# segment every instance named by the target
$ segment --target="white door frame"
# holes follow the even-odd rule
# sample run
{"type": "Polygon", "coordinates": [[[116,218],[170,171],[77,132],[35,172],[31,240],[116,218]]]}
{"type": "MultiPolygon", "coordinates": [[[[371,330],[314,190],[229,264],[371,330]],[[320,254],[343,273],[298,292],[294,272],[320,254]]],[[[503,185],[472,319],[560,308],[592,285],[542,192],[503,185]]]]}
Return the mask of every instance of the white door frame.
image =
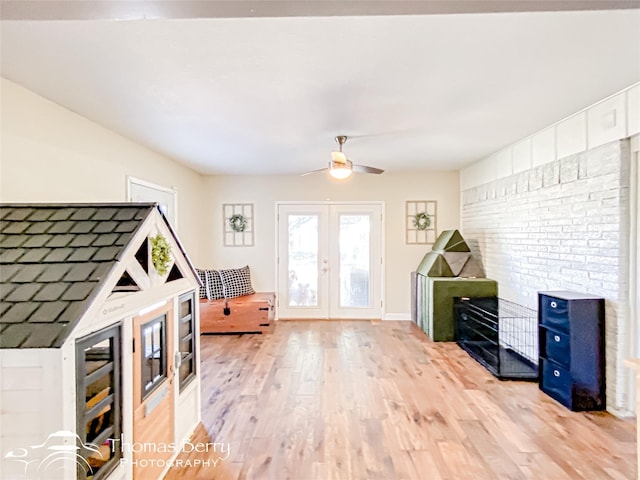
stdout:
{"type": "Polygon", "coordinates": [[[178,206],[177,191],[175,187],[171,188],[156,184],[137,178],[131,176],[127,176],[127,183],[126,194],[128,202],[155,202],[159,203],[172,228],[177,231],[178,221],[178,206]]]}
{"type": "MultiPolygon", "coordinates": [[[[629,313],[626,328],[627,333],[623,356],[627,358],[635,358],[640,357],[640,292],[640,246],[640,135],[636,135],[630,139],[630,211],[629,219],[630,223],[629,252],[630,256],[629,283],[629,313]]],[[[627,393],[626,397],[627,401],[626,409],[631,412],[636,411],[636,397],[640,393],[636,391],[636,372],[626,368],[624,387],[627,393]]]]}
{"type": "MultiPolygon", "coordinates": [[[[380,223],[380,236],[379,240],[380,248],[380,264],[378,284],[377,286],[380,293],[380,319],[384,318],[385,281],[384,283],[385,273],[385,202],[383,201],[279,201],[275,203],[275,212],[276,224],[279,225],[279,211],[281,206],[292,206],[296,205],[305,206],[330,206],[334,205],[351,206],[364,205],[379,206],[381,214],[380,223]]],[[[275,277],[276,293],[281,291],[279,266],[280,244],[280,229],[276,227],[275,252],[275,277]]],[[[280,318],[278,310],[280,298],[277,294],[276,301],[276,318],[280,318]]]]}

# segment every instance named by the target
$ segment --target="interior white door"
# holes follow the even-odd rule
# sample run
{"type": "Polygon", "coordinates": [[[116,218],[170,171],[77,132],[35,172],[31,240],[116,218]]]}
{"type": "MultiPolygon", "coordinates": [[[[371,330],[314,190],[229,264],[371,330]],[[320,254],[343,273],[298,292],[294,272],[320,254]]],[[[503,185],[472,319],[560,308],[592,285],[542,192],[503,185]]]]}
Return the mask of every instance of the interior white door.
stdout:
{"type": "Polygon", "coordinates": [[[278,313],[280,318],[312,318],[326,319],[381,318],[381,281],[382,263],[381,204],[332,204],[283,204],[278,207],[278,313]]]}

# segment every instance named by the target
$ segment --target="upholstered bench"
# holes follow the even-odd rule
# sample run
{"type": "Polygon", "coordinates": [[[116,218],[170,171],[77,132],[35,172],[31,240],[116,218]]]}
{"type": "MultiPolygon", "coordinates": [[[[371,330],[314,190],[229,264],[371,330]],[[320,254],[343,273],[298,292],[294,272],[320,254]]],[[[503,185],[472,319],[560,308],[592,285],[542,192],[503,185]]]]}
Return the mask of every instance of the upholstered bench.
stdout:
{"type": "Polygon", "coordinates": [[[229,333],[267,333],[271,331],[273,323],[275,294],[271,292],[265,293],[255,293],[231,298],[226,301],[229,310],[225,312],[225,299],[209,300],[205,298],[200,299],[200,334],[229,333]]]}

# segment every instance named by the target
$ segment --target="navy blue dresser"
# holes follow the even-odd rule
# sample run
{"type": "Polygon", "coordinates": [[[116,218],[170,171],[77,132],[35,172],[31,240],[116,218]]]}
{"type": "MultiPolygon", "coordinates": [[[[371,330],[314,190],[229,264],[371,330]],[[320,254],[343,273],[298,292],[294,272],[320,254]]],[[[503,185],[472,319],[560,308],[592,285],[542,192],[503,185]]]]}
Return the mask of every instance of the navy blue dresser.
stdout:
{"type": "Polygon", "coordinates": [[[604,298],[567,291],[551,291],[538,293],[539,353],[539,382],[540,389],[573,411],[594,410],[603,410],[605,406],[605,361],[604,338],[604,298]]]}

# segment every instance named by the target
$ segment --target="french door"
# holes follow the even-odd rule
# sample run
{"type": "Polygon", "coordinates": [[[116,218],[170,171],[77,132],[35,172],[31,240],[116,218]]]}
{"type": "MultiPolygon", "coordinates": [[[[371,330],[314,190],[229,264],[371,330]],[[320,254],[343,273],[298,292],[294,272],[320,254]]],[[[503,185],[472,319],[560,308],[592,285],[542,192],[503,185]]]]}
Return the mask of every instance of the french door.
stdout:
{"type": "Polygon", "coordinates": [[[382,205],[377,203],[365,204],[282,204],[278,205],[278,318],[350,319],[361,318],[381,318],[382,238],[381,227],[382,205]]]}

